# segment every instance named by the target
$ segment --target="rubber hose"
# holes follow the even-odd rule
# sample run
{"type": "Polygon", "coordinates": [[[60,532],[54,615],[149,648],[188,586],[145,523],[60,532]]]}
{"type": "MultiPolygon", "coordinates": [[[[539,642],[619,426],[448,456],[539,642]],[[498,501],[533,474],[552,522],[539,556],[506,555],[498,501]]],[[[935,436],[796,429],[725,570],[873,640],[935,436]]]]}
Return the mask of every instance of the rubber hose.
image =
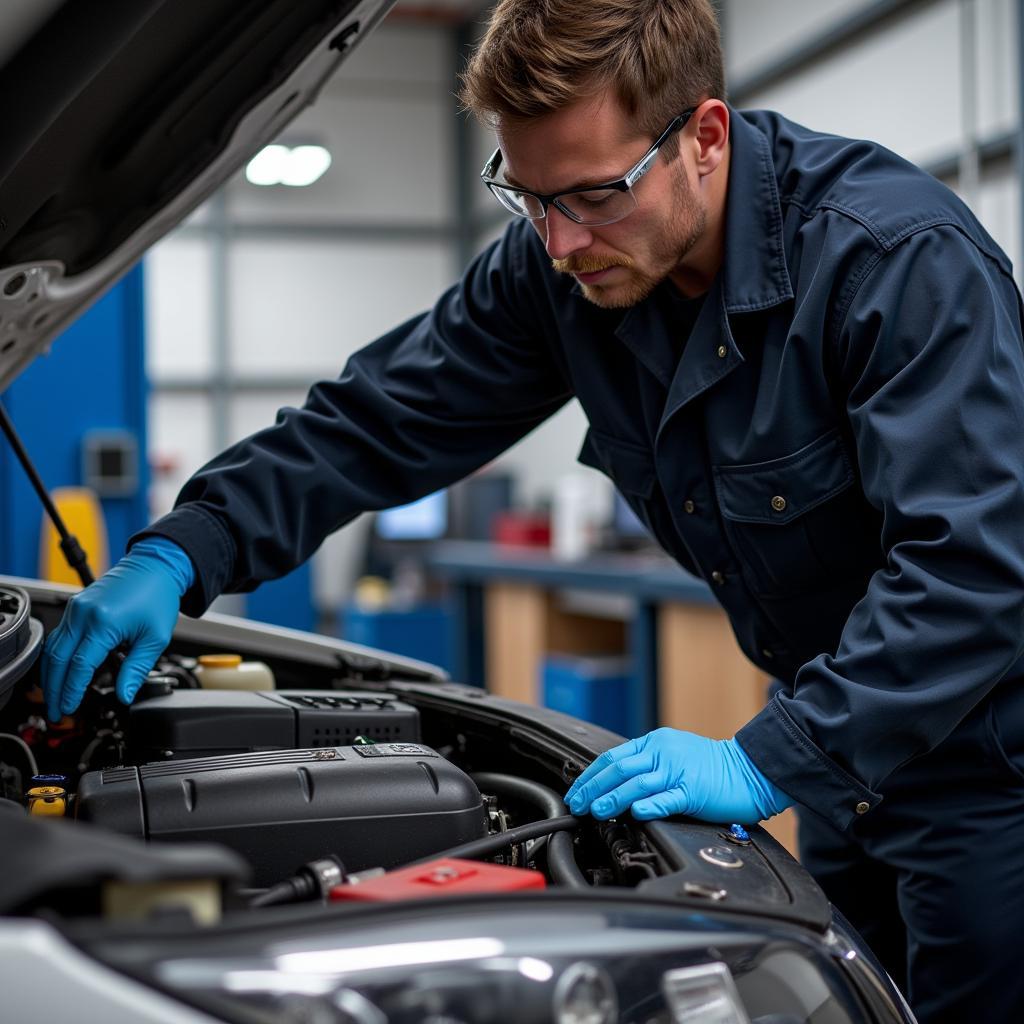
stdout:
{"type": "Polygon", "coordinates": [[[278,883],[252,898],[249,903],[249,908],[258,908],[302,901],[310,898],[315,891],[313,885],[307,880],[301,877],[294,877],[278,883]]]}
{"type": "Polygon", "coordinates": [[[437,852],[410,862],[406,867],[430,862],[440,858],[455,858],[476,859],[491,855],[530,839],[565,831],[573,831],[581,826],[582,820],[572,815],[566,815],[559,817],[530,823],[499,833],[476,839],[444,851],[437,852]]]}
{"type": "MultiPolygon", "coordinates": [[[[550,820],[566,814],[565,802],[551,789],[537,782],[505,774],[484,772],[471,774],[471,777],[481,791],[493,791],[528,803],[535,807],[550,820]]],[[[553,879],[558,884],[574,888],[591,888],[575,861],[572,838],[567,832],[559,832],[552,835],[549,841],[547,856],[547,863],[553,879]]]]}

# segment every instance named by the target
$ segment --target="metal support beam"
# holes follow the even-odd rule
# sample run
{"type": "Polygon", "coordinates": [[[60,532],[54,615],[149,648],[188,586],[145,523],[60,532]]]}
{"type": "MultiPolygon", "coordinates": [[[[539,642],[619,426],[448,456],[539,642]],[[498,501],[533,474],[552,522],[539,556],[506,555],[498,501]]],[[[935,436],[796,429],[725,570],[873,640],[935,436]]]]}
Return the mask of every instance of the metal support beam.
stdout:
{"type": "MultiPolygon", "coordinates": [[[[286,391],[308,391],[315,378],[315,374],[276,376],[245,376],[231,375],[230,388],[232,394],[256,394],[286,391]]],[[[152,391],[166,394],[195,394],[206,395],[219,402],[223,399],[226,380],[209,376],[185,377],[165,377],[151,382],[152,391]]],[[[341,370],[339,366],[324,376],[331,380],[341,370]]]]}
{"type": "Polygon", "coordinates": [[[1017,34],[1016,39],[1017,80],[1018,107],[1017,114],[1017,129],[1015,135],[1015,149],[1019,213],[1019,252],[1014,254],[1017,280],[1021,280],[1021,265],[1024,261],[1024,0],[1017,0],[1016,7],[1017,34]]]}
{"type": "Polygon", "coordinates": [[[220,225],[212,221],[189,223],[179,228],[177,234],[183,237],[215,238],[221,233],[228,241],[245,240],[279,240],[283,239],[375,243],[421,244],[450,242],[456,238],[457,233],[455,225],[403,222],[391,224],[375,222],[312,222],[308,223],[263,221],[246,223],[237,221],[220,225]]]}
{"type": "Polygon", "coordinates": [[[226,191],[220,188],[210,200],[211,295],[212,299],[210,396],[211,400],[211,431],[214,451],[220,451],[228,445],[230,433],[229,405],[231,392],[229,287],[228,218],[226,191]]]}
{"type": "Polygon", "coordinates": [[[896,21],[935,4],[939,0],[876,0],[806,40],[779,58],[768,63],[753,73],[734,81],[729,90],[731,102],[740,107],[757,93],[828,58],[841,49],[849,46],[868,35],[889,27],[896,21]]]}
{"type": "MultiPolygon", "coordinates": [[[[1016,130],[989,137],[983,140],[975,140],[975,149],[979,180],[986,168],[998,162],[1013,157],[1020,144],[1019,134],[1016,130]]],[[[949,179],[960,175],[964,160],[964,152],[956,152],[941,157],[920,166],[938,179],[949,179]]]]}
{"type": "Polygon", "coordinates": [[[980,158],[977,134],[978,114],[977,10],[975,0],[959,0],[959,9],[961,68],[960,80],[962,149],[958,171],[958,192],[969,207],[976,209],[980,199],[980,158]]]}
{"type": "MultiPolygon", "coordinates": [[[[454,274],[460,276],[476,252],[476,231],[473,212],[472,132],[468,114],[458,113],[455,118],[453,130],[453,206],[455,222],[454,255],[454,274]]],[[[473,41],[472,26],[463,20],[452,33],[453,55],[453,66],[459,74],[464,68],[473,41]]]]}

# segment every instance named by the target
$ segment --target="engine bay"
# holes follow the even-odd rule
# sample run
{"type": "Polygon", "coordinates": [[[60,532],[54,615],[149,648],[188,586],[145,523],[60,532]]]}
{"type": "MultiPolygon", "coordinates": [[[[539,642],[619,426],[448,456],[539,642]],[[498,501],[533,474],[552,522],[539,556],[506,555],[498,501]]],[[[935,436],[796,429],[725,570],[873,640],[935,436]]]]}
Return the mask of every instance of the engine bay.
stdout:
{"type": "MultiPolygon", "coordinates": [[[[235,854],[242,864],[232,884],[237,895],[255,896],[327,858],[335,882],[369,873],[372,877],[490,837],[499,838],[489,859],[498,865],[526,869],[563,884],[635,882],[654,873],[645,858],[654,856],[637,838],[625,843],[622,827],[616,837],[622,866],[615,872],[609,846],[595,834],[589,838],[605,850],[596,860],[588,852],[589,880],[576,861],[584,846],[564,831],[547,836],[542,822],[568,814],[559,797],[568,783],[562,763],[557,776],[516,756],[484,732],[451,730],[458,723],[375,680],[363,677],[388,673],[355,657],[334,672],[282,661],[272,665],[246,660],[241,653],[170,648],[162,657],[130,707],[120,704],[113,691],[120,659],[114,656],[99,669],[78,712],[55,723],[46,720],[37,659],[44,631],[59,622],[58,606],[32,605],[26,590],[3,586],[0,597],[12,630],[0,676],[0,796],[9,811],[21,807],[31,819],[63,818],[157,848],[180,844],[218,844],[235,854]],[[501,835],[526,824],[538,834],[519,842],[501,843],[501,835]],[[630,865],[627,847],[641,857],[630,865]]],[[[498,878],[497,891],[516,883],[498,878]]]]}
{"type": "Polygon", "coordinates": [[[45,634],[57,626],[72,590],[25,581],[25,586],[0,585],[0,795],[0,912],[143,921],[182,913],[204,923],[283,904],[406,899],[542,888],[633,893],[727,911],[766,914],[824,928],[828,905],[801,869],[763,830],[672,819],[640,824],[629,818],[604,822],[569,815],[561,796],[591,757],[621,738],[558,713],[511,702],[430,674],[429,667],[369,655],[340,642],[235,620],[181,620],[174,639],[128,708],[114,694],[121,659],[116,653],[99,668],[76,714],[47,721],[37,659],[45,634]]]}

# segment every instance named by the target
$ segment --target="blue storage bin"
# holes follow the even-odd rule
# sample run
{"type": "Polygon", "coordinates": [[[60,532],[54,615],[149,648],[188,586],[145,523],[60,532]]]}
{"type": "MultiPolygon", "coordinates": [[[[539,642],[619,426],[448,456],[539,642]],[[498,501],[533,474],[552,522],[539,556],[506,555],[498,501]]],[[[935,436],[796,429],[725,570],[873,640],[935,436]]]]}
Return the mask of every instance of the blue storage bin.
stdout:
{"type": "Polygon", "coordinates": [[[365,610],[351,603],[343,609],[341,624],[341,639],[431,663],[451,672],[452,660],[452,615],[444,605],[426,604],[402,611],[386,610],[365,610]]]}
{"type": "Polygon", "coordinates": [[[631,675],[629,658],[613,656],[590,656],[550,655],[544,661],[542,667],[542,692],[544,705],[627,736],[633,734],[635,678],[631,675]]]}

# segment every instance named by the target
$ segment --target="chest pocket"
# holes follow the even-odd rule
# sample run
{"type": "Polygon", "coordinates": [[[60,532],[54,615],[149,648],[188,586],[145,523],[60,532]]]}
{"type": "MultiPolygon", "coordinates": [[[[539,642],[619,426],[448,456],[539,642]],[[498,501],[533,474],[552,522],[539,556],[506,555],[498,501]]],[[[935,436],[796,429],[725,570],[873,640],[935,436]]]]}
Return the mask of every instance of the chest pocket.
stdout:
{"type": "Polygon", "coordinates": [[[834,429],[793,454],[760,463],[741,465],[718,465],[713,468],[715,489],[726,533],[752,589],[763,596],[786,596],[828,589],[855,576],[868,575],[882,562],[878,520],[855,485],[856,475],[839,433],[834,429]]]}
{"type": "Polygon", "coordinates": [[[604,434],[589,428],[586,433],[578,458],[580,463],[599,470],[610,478],[627,499],[649,499],[653,493],[656,477],[652,452],[646,447],[604,434]]]}

